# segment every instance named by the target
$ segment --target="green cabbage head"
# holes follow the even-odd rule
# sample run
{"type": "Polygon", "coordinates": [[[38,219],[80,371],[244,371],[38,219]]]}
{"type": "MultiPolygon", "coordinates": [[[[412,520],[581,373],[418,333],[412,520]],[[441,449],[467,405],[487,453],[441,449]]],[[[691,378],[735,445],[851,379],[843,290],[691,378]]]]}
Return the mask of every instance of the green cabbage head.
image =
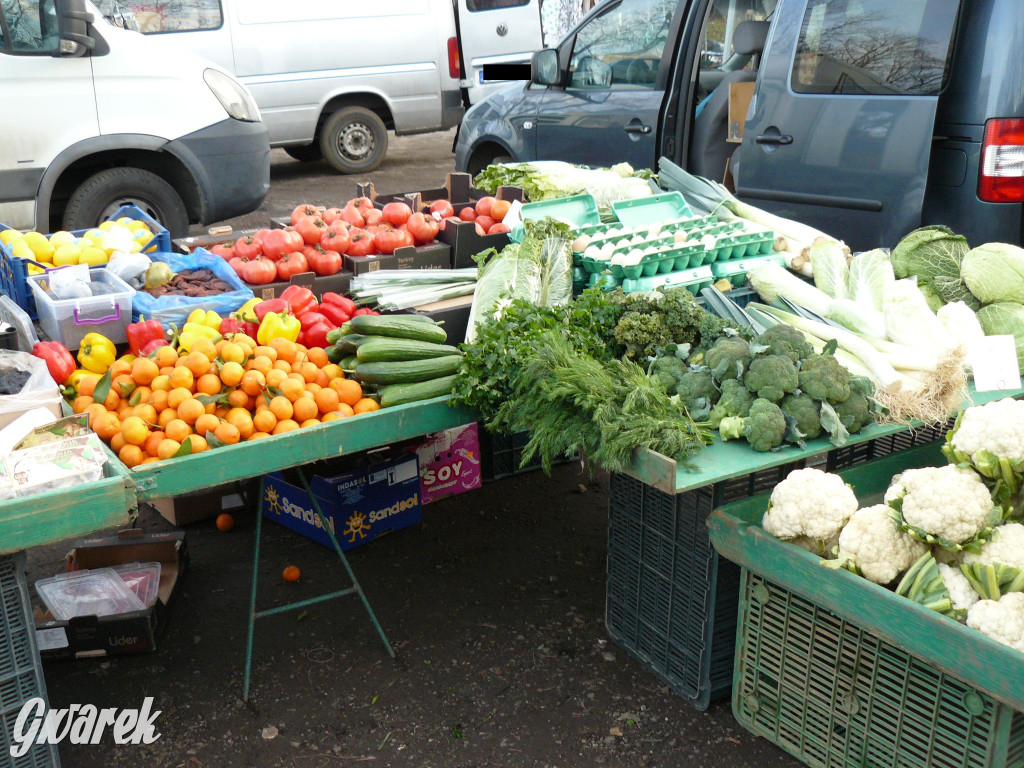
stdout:
{"type": "Polygon", "coordinates": [[[968,252],[964,258],[961,267],[961,276],[970,292],[984,304],[1003,302],[1024,303],[1024,249],[1013,245],[1002,243],[989,243],[977,247],[968,252]]]}

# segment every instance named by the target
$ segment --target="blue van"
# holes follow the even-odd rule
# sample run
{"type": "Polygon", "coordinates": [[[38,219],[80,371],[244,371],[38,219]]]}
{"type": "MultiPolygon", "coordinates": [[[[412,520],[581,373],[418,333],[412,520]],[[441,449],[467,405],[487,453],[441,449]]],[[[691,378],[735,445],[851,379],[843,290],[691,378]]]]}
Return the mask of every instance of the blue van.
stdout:
{"type": "Polygon", "coordinates": [[[455,145],[456,168],[475,173],[491,162],[555,159],[604,167],[621,161],[653,169],[662,155],[699,175],[722,181],[729,170],[738,198],[827,231],[858,249],[893,245],[902,235],[921,224],[944,223],[973,242],[1000,241],[1021,244],[1024,195],[1024,68],[1018,61],[1024,26],[1024,0],[604,0],[555,48],[535,53],[529,82],[511,85],[467,111],[455,145]],[[732,83],[751,83],[753,90],[740,141],[729,123],[729,96],[732,83]]]}

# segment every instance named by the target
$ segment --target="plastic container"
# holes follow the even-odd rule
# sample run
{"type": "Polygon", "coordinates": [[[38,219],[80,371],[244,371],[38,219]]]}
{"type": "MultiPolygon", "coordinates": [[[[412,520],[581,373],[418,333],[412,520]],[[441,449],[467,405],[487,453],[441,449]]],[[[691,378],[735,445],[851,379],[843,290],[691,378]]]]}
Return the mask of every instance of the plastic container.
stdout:
{"type": "Polygon", "coordinates": [[[151,562],[143,563],[136,562],[114,566],[113,569],[142,603],[148,608],[155,604],[159,589],[161,566],[160,562],[151,562]]]}
{"type": "Polygon", "coordinates": [[[60,341],[71,350],[78,350],[82,337],[91,332],[99,332],[116,344],[127,342],[126,329],[132,320],[132,303],[135,292],[129,285],[103,267],[90,268],[91,281],[104,284],[111,292],[87,298],[61,300],[53,298],[47,289],[50,278],[49,274],[30,276],[29,282],[36,297],[40,326],[50,339],[60,341]]]}
{"type": "Polygon", "coordinates": [[[113,568],[101,568],[61,574],[37,581],[35,587],[50,613],[58,620],[66,621],[78,616],[110,616],[145,609],[145,605],[113,568]]]}
{"type": "Polygon", "coordinates": [[[35,744],[21,758],[11,758],[10,751],[14,727],[23,706],[28,700],[39,697],[49,709],[28,587],[25,576],[25,553],[20,552],[0,557],[0,638],[4,638],[0,645],[0,722],[0,765],[21,768],[61,768],[57,745],[35,744]]]}
{"type": "Polygon", "coordinates": [[[631,227],[640,227],[655,224],[661,224],[686,217],[692,217],[693,213],[680,192],[676,191],[671,191],[646,197],[613,202],[610,206],[620,221],[631,227]]]}
{"type": "MultiPolygon", "coordinates": [[[[540,458],[536,454],[526,466],[520,466],[523,451],[530,437],[528,432],[518,432],[510,435],[501,433],[493,433],[481,427],[479,433],[481,468],[481,479],[486,482],[540,469],[541,465],[540,458]]],[[[574,459],[567,457],[556,463],[566,463],[574,459]]]]}
{"type": "Polygon", "coordinates": [[[0,319],[5,323],[14,327],[17,333],[17,346],[13,348],[23,352],[30,352],[38,340],[33,323],[25,310],[18,306],[10,296],[0,294],[0,319]]]}
{"type": "Polygon", "coordinates": [[[599,224],[601,220],[595,198],[590,193],[563,198],[559,198],[524,204],[521,209],[521,217],[523,221],[551,217],[576,227],[599,224]]]}

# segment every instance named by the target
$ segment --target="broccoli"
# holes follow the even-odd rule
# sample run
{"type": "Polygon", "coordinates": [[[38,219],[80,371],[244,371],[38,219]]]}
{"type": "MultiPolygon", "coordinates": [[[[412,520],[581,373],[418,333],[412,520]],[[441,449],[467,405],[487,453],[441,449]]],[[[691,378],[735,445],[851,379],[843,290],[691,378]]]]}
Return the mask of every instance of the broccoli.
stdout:
{"type": "Polygon", "coordinates": [[[712,372],[718,382],[731,379],[740,379],[746,371],[751,361],[750,345],[747,341],[737,336],[727,337],[722,336],[707,351],[704,357],[704,363],[712,372]]]}
{"type": "Polygon", "coordinates": [[[833,406],[840,421],[849,433],[854,434],[873,421],[871,402],[867,396],[858,392],[854,392],[845,400],[833,406]]]}
{"type": "Polygon", "coordinates": [[[744,377],[744,383],[749,390],[756,392],[757,396],[774,402],[780,401],[785,394],[794,392],[800,383],[797,369],[792,359],[780,354],[773,354],[755,357],[751,363],[744,377]]]}
{"type": "Polygon", "coordinates": [[[752,405],[747,418],[733,417],[723,418],[720,425],[720,433],[723,441],[744,437],[754,451],[765,452],[782,444],[787,429],[786,418],[777,404],[759,397],[752,405]]]}
{"type": "Polygon", "coordinates": [[[791,437],[790,442],[797,442],[801,440],[817,438],[821,434],[822,428],[820,422],[820,404],[806,393],[786,395],[780,403],[780,407],[786,418],[790,434],[786,437],[791,437]]]}
{"type": "Polygon", "coordinates": [[[683,359],[673,356],[659,357],[652,362],[649,371],[649,375],[660,382],[664,387],[668,395],[675,395],[681,379],[688,370],[688,365],[683,359]]]}
{"type": "Polygon", "coordinates": [[[685,372],[680,379],[675,392],[684,403],[692,418],[699,421],[707,418],[712,408],[718,401],[720,397],[720,392],[716,385],[710,372],[706,370],[693,370],[685,372]]]}
{"type": "Polygon", "coordinates": [[[739,379],[726,379],[721,386],[721,395],[717,403],[710,413],[708,420],[711,428],[718,429],[723,418],[730,417],[744,417],[748,416],[755,397],[744,385],[739,379]]]}
{"type": "Polygon", "coordinates": [[[783,355],[787,357],[794,363],[814,355],[814,350],[799,330],[784,323],[779,323],[769,328],[754,339],[752,350],[755,354],[774,355],[783,355]]]}
{"type": "Polygon", "coordinates": [[[850,383],[851,375],[849,371],[839,363],[833,355],[815,355],[803,360],[799,372],[799,386],[802,391],[818,401],[826,401],[834,405],[848,399],[851,393],[850,383]]]}

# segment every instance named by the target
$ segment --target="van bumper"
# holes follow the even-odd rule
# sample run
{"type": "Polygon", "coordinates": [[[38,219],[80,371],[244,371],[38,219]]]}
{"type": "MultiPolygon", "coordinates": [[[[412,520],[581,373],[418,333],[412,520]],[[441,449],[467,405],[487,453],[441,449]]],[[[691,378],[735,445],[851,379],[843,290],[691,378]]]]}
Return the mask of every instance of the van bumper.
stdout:
{"type": "Polygon", "coordinates": [[[442,99],[442,129],[447,129],[459,125],[462,119],[465,109],[463,102],[461,89],[451,91],[442,91],[441,95],[442,99]]]}
{"type": "Polygon", "coordinates": [[[200,192],[200,224],[208,224],[251,212],[259,207],[269,191],[270,150],[267,126],[263,123],[245,122],[230,118],[168,143],[164,148],[182,158],[194,171],[200,192]]]}

